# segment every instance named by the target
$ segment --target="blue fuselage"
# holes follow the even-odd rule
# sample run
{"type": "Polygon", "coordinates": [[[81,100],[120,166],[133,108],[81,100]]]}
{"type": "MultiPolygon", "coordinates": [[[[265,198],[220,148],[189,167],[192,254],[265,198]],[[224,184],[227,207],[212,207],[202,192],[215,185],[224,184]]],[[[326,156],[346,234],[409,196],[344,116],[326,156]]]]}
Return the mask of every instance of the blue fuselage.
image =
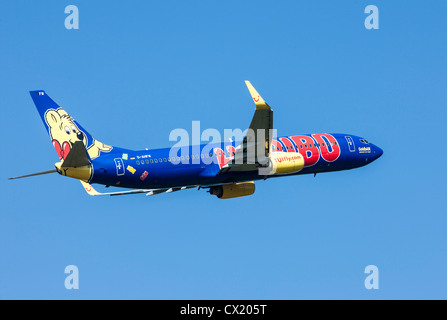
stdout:
{"type": "Polygon", "coordinates": [[[89,182],[118,187],[147,189],[197,185],[204,186],[247,181],[262,180],[273,177],[347,170],[367,165],[381,156],[383,152],[380,148],[357,136],[342,134],[329,134],[336,140],[332,142],[316,139],[314,135],[286,136],[274,139],[274,152],[300,152],[306,160],[306,164],[302,170],[295,173],[269,176],[259,175],[258,171],[240,172],[230,172],[218,175],[221,168],[215,150],[219,149],[224,150],[226,159],[231,157],[230,152],[231,148],[237,147],[239,143],[221,143],[186,147],[175,150],[170,148],[136,151],[116,148],[110,153],[103,154],[92,161],[93,173],[89,182]]]}

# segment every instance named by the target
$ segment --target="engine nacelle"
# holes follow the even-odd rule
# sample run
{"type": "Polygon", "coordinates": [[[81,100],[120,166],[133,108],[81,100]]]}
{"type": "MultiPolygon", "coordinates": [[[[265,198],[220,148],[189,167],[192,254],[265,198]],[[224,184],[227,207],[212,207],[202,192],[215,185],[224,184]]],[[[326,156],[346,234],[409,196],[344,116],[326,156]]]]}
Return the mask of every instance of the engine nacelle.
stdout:
{"type": "Polygon", "coordinates": [[[210,188],[210,193],[217,196],[220,199],[227,199],[239,197],[248,196],[253,194],[255,190],[255,185],[253,181],[250,182],[238,183],[226,185],[215,186],[210,188]]]}
{"type": "Polygon", "coordinates": [[[295,173],[301,171],[304,167],[304,158],[300,153],[296,152],[278,152],[274,153],[271,153],[269,159],[269,166],[261,169],[266,175],[283,174],[288,174],[295,173]]]}

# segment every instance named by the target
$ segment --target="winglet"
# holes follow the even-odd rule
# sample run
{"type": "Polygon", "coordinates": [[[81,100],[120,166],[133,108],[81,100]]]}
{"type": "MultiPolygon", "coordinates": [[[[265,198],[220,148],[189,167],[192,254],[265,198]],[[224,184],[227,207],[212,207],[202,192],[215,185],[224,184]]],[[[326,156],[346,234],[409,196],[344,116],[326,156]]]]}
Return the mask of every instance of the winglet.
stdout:
{"type": "Polygon", "coordinates": [[[270,107],[263,99],[249,81],[245,81],[246,84],[255,103],[256,107],[257,110],[264,109],[270,109],[270,107]]]}

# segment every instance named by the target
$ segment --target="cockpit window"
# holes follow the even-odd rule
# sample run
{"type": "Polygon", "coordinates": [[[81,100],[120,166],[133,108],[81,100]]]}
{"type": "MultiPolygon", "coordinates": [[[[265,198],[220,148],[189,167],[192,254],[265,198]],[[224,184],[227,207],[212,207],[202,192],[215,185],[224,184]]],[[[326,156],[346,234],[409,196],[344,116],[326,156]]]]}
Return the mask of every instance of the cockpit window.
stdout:
{"type": "Polygon", "coordinates": [[[360,142],[367,144],[369,144],[368,140],[364,139],[360,139],[360,142]]]}

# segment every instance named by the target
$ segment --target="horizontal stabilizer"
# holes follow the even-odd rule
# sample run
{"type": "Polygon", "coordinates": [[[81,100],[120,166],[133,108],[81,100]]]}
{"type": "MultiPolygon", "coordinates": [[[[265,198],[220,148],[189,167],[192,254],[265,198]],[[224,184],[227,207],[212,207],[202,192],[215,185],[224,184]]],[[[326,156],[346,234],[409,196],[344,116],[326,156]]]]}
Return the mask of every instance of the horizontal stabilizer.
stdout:
{"type": "Polygon", "coordinates": [[[81,183],[88,194],[92,196],[96,196],[111,195],[109,196],[118,195],[124,195],[142,193],[146,193],[150,191],[151,190],[145,190],[141,189],[133,190],[118,192],[105,193],[101,193],[96,190],[88,183],[81,180],[80,181],[81,183]]]}
{"type": "Polygon", "coordinates": [[[125,195],[138,194],[145,193],[147,197],[148,196],[164,193],[169,193],[182,190],[193,188],[197,187],[195,186],[188,186],[173,188],[150,189],[138,189],[126,191],[106,193],[101,193],[95,190],[90,184],[80,180],[84,188],[89,195],[94,196],[99,196],[108,195],[112,196],[125,195]]]}
{"type": "Polygon", "coordinates": [[[9,180],[11,180],[23,178],[35,176],[47,174],[54,173],[55,173],[58,171],[55,169],[47,171],[46,171],[30,174],[22,176],[9,178],[9,180]]]}

